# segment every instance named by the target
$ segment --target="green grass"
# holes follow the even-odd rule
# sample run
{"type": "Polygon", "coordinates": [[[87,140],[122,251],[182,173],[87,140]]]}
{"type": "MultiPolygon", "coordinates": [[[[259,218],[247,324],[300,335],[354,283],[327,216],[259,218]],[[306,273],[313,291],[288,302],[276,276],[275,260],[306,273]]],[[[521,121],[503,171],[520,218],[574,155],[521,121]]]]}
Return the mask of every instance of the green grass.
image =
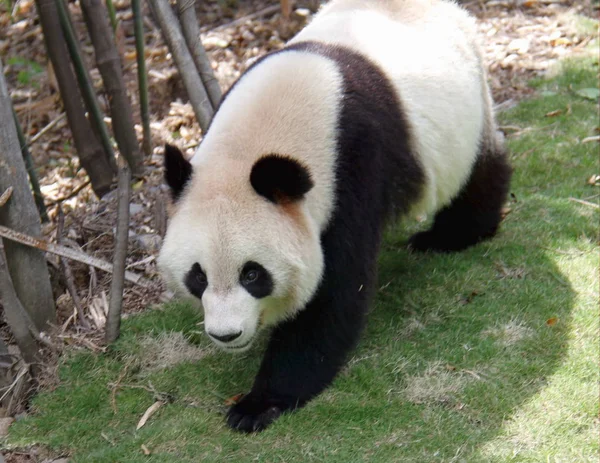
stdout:
{"type": "Polygon", "coordinates": [[[263,434],[247,436],[231,432],[224,426],[225,398],[248,390],[260,359],[260,346],[237,358],[215,350],[202,332],[199,314],[187,306],[175,304],[124,320],[122,337],[107,353],[71,352],[61,362],[59,386],[34,398],[32,415],[13,424],[6,444],[12,447],[36,444],[73,455],[74,462],[246,462],[430,462],[439,461],[598,462],[598,250],[598,210],[568,198],[598,202],[599,188],[586,183],[591,176],[600,173],[597,144],[579,142],[597,132],[597,104],[574,93],[578,89],[595,87],[599,62],[587,59],[569,64],[553,80],[537,83],[541,97],[525,102],[501,117],[501,125],[514,127],[509,145],[515,170],[510,211],[497,238],[456,255],[413,255],[405,251],[403,241],[419,227],[415,223],[388,232],[380,260],[380,286],[361,345],[331,388],[301,411],[283,417],[263,434]],[[153,392],[133,386],[152,386],[167,403],[137,432],[136,422],[156,398],[153,392]],[[111,407],[111,386],[121,374],[123,387],[116,393],[116,414],[111,407]],[[561,115],[544,117],[559,108],[561,115]],[[179,356],[180,364],[166,354],[179,356]],[[152,453],[144,456],[142,444],[152,453]]]}

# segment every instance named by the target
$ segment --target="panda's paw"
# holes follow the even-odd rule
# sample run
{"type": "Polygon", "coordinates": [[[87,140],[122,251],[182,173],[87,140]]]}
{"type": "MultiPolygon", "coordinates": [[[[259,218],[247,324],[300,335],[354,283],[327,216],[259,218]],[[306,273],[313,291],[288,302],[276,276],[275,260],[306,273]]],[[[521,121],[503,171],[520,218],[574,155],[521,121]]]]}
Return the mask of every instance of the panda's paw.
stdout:
{"type": "Polygon", "coordinates": [[[425,231],[423,232],[419,232],[415,234],[410,238],[408,242],[408,246],[410,250],[420,252],[435,251],[437,246],[435,246],[435,237],[431,231],[425,231]]]}
{"type": "Polygon", "coordinates": [[[411,237],[408,242],[408,246],[411,251],[420,252],[431,252],[444,253],[462,250],[466,246],[462,246],[457,240],[453,240],[446,236],[441,235],[430,230],[422,232],[418,232],[411,237]]]}
{"type": "Polygon", "coordinates": [[[242,398],[238,403],[232,406],[229,410],[226,418],[228,426],[235,430],[248,433],[259,432],[265,429],[279,417],[284,411],[283,407],[250,393],[242,398]]]}

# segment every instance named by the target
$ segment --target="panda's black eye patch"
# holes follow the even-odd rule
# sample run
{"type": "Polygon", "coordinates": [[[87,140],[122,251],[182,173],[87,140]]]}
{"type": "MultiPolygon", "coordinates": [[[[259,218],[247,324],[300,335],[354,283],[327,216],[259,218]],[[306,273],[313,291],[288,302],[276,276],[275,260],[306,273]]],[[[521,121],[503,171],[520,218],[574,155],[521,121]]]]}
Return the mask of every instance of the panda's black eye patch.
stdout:
{"type": "Polygon", "coordinates": [[[206,275],[198,263],[194,263],[191,268],[187,273],[184,279],[184,283],[191,294],[200,299],[201,299],[204,292],[208,285],[208,280],[206,275]]]}
{"type": "Polygon", "coordinates": [[[271,294],[273,290],[273,280],[269,272],[259,264],[250,260],[244,266],[240,274],[240,283],[254,298],[262,298],[271,294]]]}

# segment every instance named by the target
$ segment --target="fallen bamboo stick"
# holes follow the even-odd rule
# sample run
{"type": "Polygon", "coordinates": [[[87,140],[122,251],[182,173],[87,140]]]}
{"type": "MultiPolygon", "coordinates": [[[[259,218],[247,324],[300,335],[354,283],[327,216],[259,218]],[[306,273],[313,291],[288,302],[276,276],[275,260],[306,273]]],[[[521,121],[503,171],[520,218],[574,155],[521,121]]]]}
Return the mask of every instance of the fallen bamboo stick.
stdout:
{"type": "MultiPolygon", "coordinates": [[[[28,246],[66,258],[80,262],[95,267],[108,273],[113,273],[113,265],[101,259],[96,258],[82,252],[60,245],[53,243],[16,231],[4,226],[0,225],[0,237],[28,246]]],[[[130,282],[142,287],[149,287],[151,283],[142,276],[126,270],[125,275],[125,279],[130,282]]]]}

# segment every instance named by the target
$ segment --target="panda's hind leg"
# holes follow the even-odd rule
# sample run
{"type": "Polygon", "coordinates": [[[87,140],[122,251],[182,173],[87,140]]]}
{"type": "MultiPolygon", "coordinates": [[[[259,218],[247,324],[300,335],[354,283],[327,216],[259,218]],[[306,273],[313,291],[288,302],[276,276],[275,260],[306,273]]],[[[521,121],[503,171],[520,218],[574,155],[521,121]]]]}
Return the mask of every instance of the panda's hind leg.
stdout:
{"type": "Polygon", "coordinates": [[[512,172],[505,150],[486,148],[480,152],[469,179],[458,195],[451,203],[436,214],[433,225],[429,230],[413,235],[409,242],[410,248],[417,251],[452,252],[465,249],[495,235],[501,220],[501,210],[507,196],[512,172]]]}

